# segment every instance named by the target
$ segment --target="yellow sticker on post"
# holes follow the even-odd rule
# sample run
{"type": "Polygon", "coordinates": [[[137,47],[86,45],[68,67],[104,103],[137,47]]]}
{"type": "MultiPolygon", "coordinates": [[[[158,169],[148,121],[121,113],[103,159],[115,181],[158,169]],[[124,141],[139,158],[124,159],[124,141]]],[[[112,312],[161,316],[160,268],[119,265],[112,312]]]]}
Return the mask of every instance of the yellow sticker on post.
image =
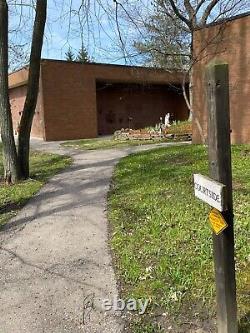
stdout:
{"type": "Polygon", "coordinates": [[[223,216],[217,209],[213,208],[210,212],[209,217],[210,224],[212,228],[216,235],[218,235],[224,230],[228,227],[228,225],[223,216]]]}

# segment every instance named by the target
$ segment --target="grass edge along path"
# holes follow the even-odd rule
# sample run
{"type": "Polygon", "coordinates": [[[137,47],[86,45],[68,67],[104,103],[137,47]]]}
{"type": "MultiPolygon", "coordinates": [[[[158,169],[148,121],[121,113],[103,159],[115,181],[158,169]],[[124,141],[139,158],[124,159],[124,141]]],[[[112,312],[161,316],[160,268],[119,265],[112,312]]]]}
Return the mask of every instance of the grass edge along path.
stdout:
{"type": "MultiPolygon", "coordinates": [[[[48,153],[36,152],[38,151],[32,151],[30,161],[30,178],[27,180],[18,183],[14,185],[5,185],[1,180],[0,187],[0,228],[4,224],[10,219],[17,214],[18,210],[22,208],[27,201],[40,190],[40,189],[48,180],[50,178],[65,168],[71,165],[72,161],[71,157],[48,153]]],[[[2,153],[0,153],[0,175],[4,174],[3,173],[2,160],[2,153]]],[[[2,152],[1,145],[0,146],[0,152],[2,152]]]]}
{"type": "Polygon", "coordinates": [[[103,138],[87,139],[69,141],[62,143],[62,146],[66,147],[70,147],[83,150],[96,150],[120,148],[125,148],[133,146],[140,146],[144,145],[157,144],[167,142],[171,142],[171,140],[167,139],[155,140],[157,139],[147,140],[116,140],[110,137],[104,138],[106,137],[103,138]]]}
{"type": "MultiPolygon", "coordinates": [[[[124,148],[134,146],[148,145],[153,144],[157,144],[167,142],[175,142],[179,140],[174,140],[170,138],[157,139],[141,140],[132,139],[130,140],[122,140],[114,139],[112,136],[102,137],[91,139],[86,139],[66,141],[60,145],[67,147],[72,147],[77,149],[88,150],[108,149],[117,148],[124,148]]],[[[181,135],[189,133],[191,134],[191,128],[192,124],[188,121],[181,121],[174,124],[167,129],[168,134],[174,134],[181,135]]]]}
{"type": "MultiPolygon", "coordinates": [[[[205,148],[201,146],[190,145],[157,149],[128,156],[122,159],[115,168],[112,185],[108,198],[108,214],[111,230],[111,243],[117,275],[121,285],[121,295],[124,299],[135,298],[151,299],[151,306],[146,316],[138,316],[133,313],[129,325],[132,333],[189,332],[190,327],[205,327],[214,330],[215,308],[215,287],[213,265],[212,242],[211,232],[208,221],[209,207],[194,197],[192,173],[208,174],[207,152],[205,148]]],[[[250,244],[249,240],[250,220],[250,146],[233,146],[233,175],[236,248],[236,265],[239,318],[241,325],[241,333],[250,332],[249,314],[250,310],[250,244]]]]}

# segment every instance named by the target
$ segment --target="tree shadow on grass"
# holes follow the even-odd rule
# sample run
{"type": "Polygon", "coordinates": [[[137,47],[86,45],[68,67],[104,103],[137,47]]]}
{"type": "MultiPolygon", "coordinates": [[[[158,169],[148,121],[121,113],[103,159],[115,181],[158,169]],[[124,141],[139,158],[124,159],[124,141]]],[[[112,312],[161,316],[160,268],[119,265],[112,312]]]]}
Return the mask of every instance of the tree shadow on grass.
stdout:
{"type": "Polygon", "coordinates": [[[15,211],[20,209],[23,205],[21,203],[9,202],[7,203],[6,203],[2,205],[0,205],[0,215],[4,213],[7,213],[15,211]]]}
{"type": "Polygon", "coordinates": [[[239,324],[239,333],[250,333],[250,312],[248,312],[245,316],[240,319],[239,324]]]}

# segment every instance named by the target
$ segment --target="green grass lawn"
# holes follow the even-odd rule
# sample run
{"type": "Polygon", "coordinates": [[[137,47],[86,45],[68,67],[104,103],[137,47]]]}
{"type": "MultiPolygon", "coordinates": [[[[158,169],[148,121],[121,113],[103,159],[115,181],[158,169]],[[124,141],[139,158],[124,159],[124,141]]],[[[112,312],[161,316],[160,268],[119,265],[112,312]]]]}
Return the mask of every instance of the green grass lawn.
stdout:
{"type": "MultiPolygon", "coordinates": [[[[189,323],[198,322],[202,325],[207,322],[211,328],[215,313],[215,291],[211,232],[208,221],[209,207],[194,197],[192,173],[208,174],[207,153],[204,147],[194,145],[163,148],[128,156],[120,161],[115,170],[113,178],[113,182],[108,199],[108,214],[111,226],[111,241],[118,278],[121,282],[121,295],[125,298],[149,298],[152,304],[146,316],[139,316],[133,315],[129,325],[132,333],[180,332],[184,322],[189,323]]],[[[236,259],[239,317],[241,321],[241,332],[250,332],[248,321],[250,310],[250,241],[249,237],[250,225],[250,146],[233,146],[233,168],[236,246],[236,259]]]]}
{"type": "Polygon", "coordinates": [[[171,141],[169,139],[155,140],[115,140],[111,137],[109,138],[85,139],[80,140],[68,141],[62,144],[64,146],[68,147],[72,147],[84,150],[91,150],[104,149],[119,148],[123,148],[133,146],[137,146],[150,144],[154,144],[163,142],[167,142],[171,141]]]}
{"type": "MultiPolygon", "coordinates": [[[[106,149],[117,148],[123,148],[132,146],[136,146],[152,144],[174,141],[170,138],[161,139],[141,140],[116,140],[111,136],[109,137],[102,137],[94,139],[89,139],[75,140],[69,141],[62,143],[63,146],[77,148],[77,149],[88,150],[106,149]]],[[[168,130],[168,134],[182,134],[191,133],[191,123],[187,121],[183,121],[175,124],[171,126],[168,130]]]]}
{"type": "MultiPolygon", "coordinates": [[[[62,156],[48,153],[33,152],[31,153],[30,168],[31,172],[30,179],[19,183],[14,185],[7,186],[1,182],[0,187],[0,226],[2,225],[17,213],[18,209],[20,209],[44,184],[50,177],[54,175],[58,172],[71,164],[71,158],[66,156],[62,156]]],[[[0,175],[3,175],[2,156],[2,148],[0,144],[0,175]]]]}

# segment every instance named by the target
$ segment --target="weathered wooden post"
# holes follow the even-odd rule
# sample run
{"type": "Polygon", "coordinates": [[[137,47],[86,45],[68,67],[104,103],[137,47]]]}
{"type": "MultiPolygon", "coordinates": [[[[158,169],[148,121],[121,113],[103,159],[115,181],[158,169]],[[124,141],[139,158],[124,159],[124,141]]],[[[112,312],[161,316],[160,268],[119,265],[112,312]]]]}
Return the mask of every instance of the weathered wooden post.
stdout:
{"type": "Polygon", "coordinates": [[[235,272],[234,245],[233,210],[232,187],[231,151],[230,132],[230,117],[229,94],[229,85],[228,64],[219,64],[217,65],[209,65],[206,72],[207,84],[208,122],[208,139],[209,165],[210,177],[215,180],[225,185],[224,201],[227,209],[221,212],[228,226],[218,235],[213,235],[214,258],[217,301],[217,324],[219,333],[238,333],[237,316],[236,289],[235,272]]]}

